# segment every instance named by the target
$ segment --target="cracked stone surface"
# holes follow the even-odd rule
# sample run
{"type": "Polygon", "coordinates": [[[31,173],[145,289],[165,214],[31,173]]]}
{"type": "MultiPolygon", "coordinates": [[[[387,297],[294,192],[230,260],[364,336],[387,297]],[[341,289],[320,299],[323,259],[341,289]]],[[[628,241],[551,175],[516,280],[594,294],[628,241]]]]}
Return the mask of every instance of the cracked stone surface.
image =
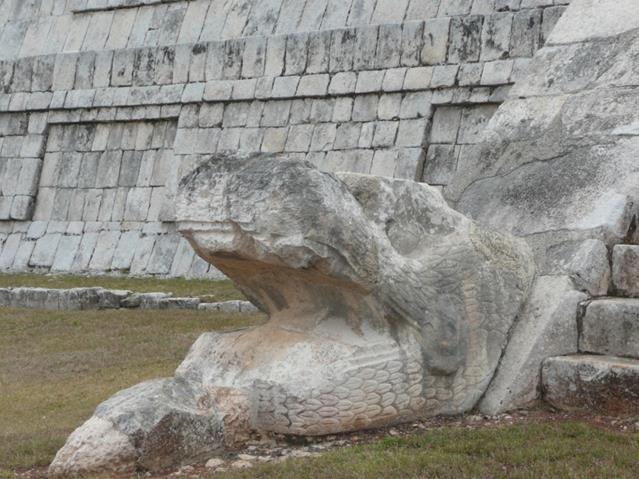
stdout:
{"type": "Polygon", "coordinates": [[[602,1],[573,1],[557,25],[548,43],[534,57],[527,76],[516,84],[509,99],[501,106],[491,121],[484,135],[481,155],[466,170],[455,177],[449,193],[459,210],[480,222],[531,239],[539,262],[543,263],[547,249],[563,241],[597,239],[609,246],[624,242],[636,218],[639,195],[639,167],[636,160],[639,143],[636,127],[639,97],[635,59],[639,51],[639,19],[623,17],[631,2],[602,1]],[[569,41],[576,31],[570,29],[576,24],[589,25],[592,18],[605,18],[607,22],[616,15],[624,29],[608,28],[606,35],[586,36],[583,41],[569,41]]]}
{"type": "MultiPolygon", "coordinates": [[[[545,46],[535,54],[525,77],[516,83],[508,100],[501,105],[489,123],[476,156],[466,161],[447,187],[446,194],[458,210],[484,225],[525,238],[532,248],[539,275],[535,291],[541,292],[552,283],[562,283],[545,294],[534,294],[515,328],[506,353],[482,403],[483,410],[497,413],[520,407],[540,398],[539,372],[543,361],[550,355],[576,354],[576,321],[578,304],[592,296],[601,296],[615,290],[615,281],[623,283],[621,271],[631,269],[631,256],[617,263],[615,272],[611,272],[609,259],[614,248],[620,260],[622,248],[616,245],[635,242],[639,200],[639,131],[637,127],[639,96],[636,60],[639,50],[639,16],[626,14],[637,6],[630,0],[574,0],[560,19],[545,46]]],[[[617,290],[626,294],[629,289],[621,285],[617,290]]],[[[576,384],[566,377],[565,387],[576,384]]]]}
{"type": "MultiPolygon", "coordinates": [[[[171,461],[192,462],[203,447],[231,447],[245,440],[253,430],[298,435],[321,435],[381,426],[432,415],[463,413],[473,408],[489,384],[515,318],[526,299],[534,272],[528,247],[523,242],[479,226],[448,207],[437,189],[410,181],[353,174],[326,174],[305,162],[259,155],[245,158],[213,157],[182,180],[177,205],[180,229],[200,256],[230,277],[253,303],[269,315],[269,322],[254,329],[223,334],[207,333],[199,338],[172,379],[120,393],[99,407],[95,414],[130,439],[119,463],[154,469],[164,464],[162,445],[173,444],[171,461]],[[195,433],[207,417],[209,427],[198,441],[195,433]],[[136,448],[132,458],[130,443],[136,448]]],[[[92,420],[75,432],[52,466],[54,472],[76,472],[82,465],[68,458],[83,457],[89,444],[96,455],[101,451],[92,444],[92,420]]]]}

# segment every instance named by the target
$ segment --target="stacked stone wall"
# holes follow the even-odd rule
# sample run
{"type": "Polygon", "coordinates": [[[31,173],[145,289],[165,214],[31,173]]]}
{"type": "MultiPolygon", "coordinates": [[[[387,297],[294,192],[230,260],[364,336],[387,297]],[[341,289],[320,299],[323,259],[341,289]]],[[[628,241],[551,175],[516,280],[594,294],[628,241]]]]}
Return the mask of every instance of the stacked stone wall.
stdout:
{"type": "Polygon", "coordinates": [[[0,210],[1,270],[204,276],[219,275],[196,257],[174,231],[172,200],[180,175],[208,155],[218,152],[273,152],[308,160],[328,171],[354,171],[426,181],[443,187],[472,154],[480,131],[517,79],[525,74],[530,57],[540,48],[564,9],[567,0],[467,0],[445,1],[413,0],[253,0],[161,1],[143,0],[9,1],[0,4],[0,210]],[[126,249],[126,259],[117,253],[126,249]]]}

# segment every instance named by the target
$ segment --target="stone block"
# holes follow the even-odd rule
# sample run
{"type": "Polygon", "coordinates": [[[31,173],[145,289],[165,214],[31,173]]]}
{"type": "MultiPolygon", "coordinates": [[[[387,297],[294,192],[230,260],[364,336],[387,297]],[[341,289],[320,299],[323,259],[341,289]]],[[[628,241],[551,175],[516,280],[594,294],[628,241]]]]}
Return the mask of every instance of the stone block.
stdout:
{"type": "Polygon", "coordinates": [[[440,107],[435,110],[430,133],[430,143],[443,144],[452,144],[456,143],[461,122],[462,108],[455,106],[450,107],[440,107]]]}
{"type": "Polygon", "coordinates": [[[116,270],[122,270],[126,271],[130,269],[139,239],[141,234],[137,231],[125,231],[121,235],[112,257],[111,265],[111,269],[116,270]]]}
{"type": "Polygon", "coordinates": [[[10,269],[17,254],[18,250],[20,246],[23,235],[19,233],[13,233],[8,236],[3,245],[2,250],[0,254],[0,269],[5,271],[10,269]]]}
{"type": "Polygon", "coordinates": [[[286,41],[285,61],[284,70],[284,75],[299,75],[304,73],[307,61],[307,54],[308,34],[296,34],[287,36],[286,41]]]}
{"type": "Polygon", "coordinates": [[[586,312],[582,319],[579,352],[615,356],[639,358],[639,300],[610,298],[593,301],[587,307],[586,312]]]}
{"type": "Polygon", "coordinates": [[[333,112],[335,101],[335,99],[329,98],[327,99],[313,99],[312,101],[310,113],[308,120],[309,122],[314,123],[326,122],[331,121],[334,112],[333,112]]]}
{"type": "Polygon", "coordinates": [[[372,146],[376,148],[381,147],[389,147],[394,145],[399,123],[395,121],[381,121],[375,123],[374,136],[372,142],[372,146]]]}
{"type": "Polygon", "coordinates": [[[151,188],[136,187],[131,189],[128,193],[124,217],[125,221],[146,221],[148,211],[150,204],[151,188]]]}
{"type": "Polygon", "coordinates": [[[358,147],[361,149],[367,149],[371,148],[374,137],[376,122],[368,122],[362,124],[359,142],[358,143],[358,147]]]}
{"type": "Polygon", "coordinates": [[[272,153],[276,153],[284,151],[288,134],[288,128],[283,127],[281,128],[266,128],[264,131],[264,135],[261,147],[261,152],[272,153]]]}
{"type": "Polygon", "coordinates": [[[376,68],[383,69],[393,68],[400,66],[402,38],[402,25],[383,24],[379,26],[378,38],[376,56],[376,68]]]}
{"type": "Polygon", "coordinates": [[[249,100],[255,98],[255,92],[257,84],[257,79],[244,79],[242,80],[238,80],[233,82],[232,95],[232,99],[237,100],[249,100]]]}
{"type": "Polygon", "coordinates": [[[195,252],[188,242],[184,238],[180,238],[180,240],[176,250],[170,274],[175,277],[185,277],[191,266],[195,252]]]}
{"type": "Polygon", "coordinates": [[[510,50],[510,57],[531,57],[539,48],[542,14],[541,9],[526,9],[515,13],[513,19],[510,50]]]}
{"type": "Polygon", "coordinates": [[[458,74],[458,85],[463,86],[479,85],[481,81],[483,70],[483,63],[472,63],[468,64],[464,64],[460,66],[460,70],[458,74]]]}
{"type": "Polygon", "coordinates": [[[406,90],[424,90],[429,89],[433,74],[433,67],[418,67],[408,69],[405,76],[403,88],[406,90]]]}
{"type": "Polygon", "coordinates": [[[568,241],[551,246],[545,253],[546,263],[543,270],[548,274],[565,274],[570,276],[577,287],[594,296],[605,296],[610,288],[610,265],[608,261],[608,250],[602,241],[592,239],[581,241],[568,241]]]}
{"type": "Polygon", "coordinates": [[[337,126],[336,137],[334,145],[334,149],[338,150],[342,149],[357,148],[361,131],[361,125],[358,123],[344,123],[337,126]]]}
{"type": "Polygon", "coordinates": [[[311,151],[327,151],[332,149],[336,136],[337,125],[334,123],[322,123],[315,126],[310,148],[311,151]]]}
{"type": "Polygon", "coordinates": [[[288,100],[283,101],[271,101],[266,103],[263,110],[260,126],[269,127],[284,126],[288,124],[291,110],[292,102],[288,100]]]}
{"type": "Polygon", "coordinates": [[[306,72],[308,74],[324,73],[328,71],[330,58],[331,35],[331,31],[318,31],[309,33],[306,72]]]}
{"type": "Polygon", "coordinates": [[[421,54],[421,63],[425,65],[434,65],[446,62],[449,42],[449,34],[451,26],[451,18],[437,18],[435,19],[427,20],[424,25],[424,45],[421,54]]]}
{"type": "Polygon", "coordinates": [[[77,251],[80,245],[81,240],[81,236],[75,235],[65,235],[61,237],[51,268],[51,272],[70,272],[77,251]]]}
{"type": "Polygon", "coordinates": [[[424,44],[424,22],[405,22],[402,26],[402,44],[400,64],[402,65],[411,67],[420,65],[421,54],[424,44]]]}
{"type": "Polygon", "coordinates": [[[402,90],[404,86],[404,82],[406,78],[406,72],[407,68],[390,68],[384,75],[384,80],[382,83],[382,90],[386,92],[393,92],[402,90]]]}
{"type": "Polygon", "coordinates": [[[328,91],[329,94],[336,95],[340,95],[345,94],[354,93],[355,91],[357,80],[357,74],[354,72],[340,72],[333,75],[332,76],[328,91]]]}
{"type": "Polygon", "coordinates": [[[380,176],[393,177],[396,167],[398,151],[394,150],[376,150],[372,161],[370,174],[380,176]]]}
{"type": "Polygon", "coordinates": [[[36,242],[32,241],[21,241],[11,264],[10,269],[16,271],[23,271],[28,268],[29,263],[33,250],[35,246],[36,242]]]}
{"type": "Polygon", "coordinates": [[[467,16],[465,17],[455,17],[451,19],[450,30],[448,58],[448,62],[453,63],[462,63],[479,61],[481,50],[481,35],[483,27],[483,16],[467,16]]]}
{"type": "Polygon", "coordinates": [[[232,95],[232,82],[224,80],[218,81],[211,81],[207,82],[205,88],[203,97],[205,101],[222,101],[231,99],[232,95]]]}
{"type": "Polygon", "coordinates": [[[494,61],[485,63],[484,66],[481,79],[481,85],[493,86],[502,85],[509,83],[513,71],[514,63],[512,60],[503,60],[499,61],[494,61]]]}
{"type": "Polygon", "coordinates": [[[111,269],[111,264],[120,236],[120,231],[101,231],[98,236],[94,252],[88,266],[89,270],[96,271],[107,271],[111,269]]]}
{"type": "Polygon", "coordinates": [[[428,149],[423,176],[423,181],[431,185],[447,185],[452,179],[457,169],[457,159],[456,150],[453,145],[431,145],[428,149]]]}
{"type": "Polygon", "coordinates": [[[423,148],[401,148],[398,153],[396,163],[395,169],[393,173],[394,178],[417,181],[422,172],[425,159],[423,148]]]}
{"type": "Polygon", "coordinates": [[[276,77],[273,84],[272,95],[275,98],[290,98],[294,97],[297,90],[300,79],[300,76],[290,76],[286,77],[276,77]]]}
{"type": "Polygon", "coordinates": [[[399,122],[399,129],[396,144],[400,146],[408,147],[421,146],[425,143],[428,121],[427,119],[420,119],[410,120],[406,119],[399,122]]]}
{"type": "Polygon", "coordinates": [[[332,34],[329,67],[329,72],[337,72],[348,71],[352,69],[356,40],[356,29],[346,29],[344,30],[335,30],[332,34]]]}
{"type": "Polygon", "coordinates": [[[148,262],[149,264],[149,259],[153,250],[156,239],[156,235],[146,235],[148,236],[143,236],[137,244],[131,265],[130,274],[137,275],[141,275],[145,273],[148,262]]]}
{"type": "Polygon", "coordinates": [[[17,178],[17,183],[15,186],[15,193],[19,195],[35,196],[37,193],[42,165],[42,160],[38,158],[24,158],[20,160],[21,165],[19,177],[13,179],[15,182],[17,178]]]}
{"type": "Polygon", "coordinates": [[[158,274],[165,275],[170,272],[177,246],[180,238],[176,235],[164,235],[157,238],[155,243],[148,262],[146,266],[146,274],[158,274]]]}
{"type": "Polygon", "coordinates": [[[361,122],[368,121],[373,121],[377,119],[377,115],[379,96],[374,94],[364,95],[356,96],[353,105],[352,120],[361,122]]]}
{"type": "Polygon", "coordinates": [[[481,61],[488,61],[505,59],[509,56],[510,48],[510,40],[513,18],[513,14],[509,12],[503,12],[486,16],[483,26],[482,37],[481,61]]]}
{"type": "Polygon", "coordinates": [[[384,77],[386,72],[383,70],[374,70],[370,71],[365,71],[359,72],[355,91],[358,93],[367,93],[378,92],[382,90],[382,85],[384,77]]]}
{"type": "Polygon", "coordinates": [[[267,46],[264,75],[267,76],[274,77],[282,74],[284,67],[284,62],[286,47],[286,36],[273,36],[268,38],[268,42],[267,46]]]}
{"type": "Polygon", "coordinates": [[[633,245],[615,245],[613,249],[612,260],[612,283],[615,293],[622,296],[635,297],[639,297],[639,246],[633,245]]]}
{"type": "Polygon", "coordinates": [[[380,96],[378,106],[378,118],[381,120],[391,120],[398,119],[400,115],[400,110],[402,103],[402,93],[397,93],[395,94],[385,94],[380,96]]]}
{"type": "Polygon", "coordinates": [[[492,104],[482,105],[468,107],[463,110],[462,119],[458,137],[458,143],[463,144],[476,144],[481,141],[487,125],[497,109],[497,105],[492,104]]]}
{"type": "Polygon", "coordinates": [[[295,125],[290,127],[285,148],[285,151],[292,152],[307,152],[309,149],[313,133],[314,126],[311,123],[306,125],[295,125]]]}
{"type": "Polygon", "coordinates": [[[438,88],[451,87],[455,86],[459,69],[459,65],[442,65],[440,66],[435,66],[433,69],[432,76],[430,84],[431,88],[438,88]]]}
{"type": "Polygon", "coordinates": [[[639,397],[639,360],[602,356],[574,355],[576,356],[556,357],[547,359],[544,363],[542,372],[544,399],[553,406],[561,410],[568,411],[580,410],[596,413],[611,415],[632,415],[636,414],[639,397]]]}
{"type": "Polygon", "coordinates": [[[319,74],[315,75],[311,75],[303,76],[300,81],[298,86],[296,95],[301,97],[318,96],[324,96],[326,95],[330,79],[329,74],[319,74]]]}
{"type": "Polygon", "coordinates": [[[58,233],[53,234],[46,234],[36,241],[35,246],[29,261],[29,265],[36,267],[41,267],[48,268],[52,266],[55,258],[57,249],[61,239],[62,235],[58,233]]]}
{"type": "Polygon", "coordinates": [[[24,221],[32,219],[34,211],[35,205],[35,201],[33,196],[14,196],[11,204],[11,208],[10,215],[11,219],[17,220],[24,221]]]}
{"type": "Polygon", "coordinates": [[[118,183],[120,167],[122,156],[122,152],[117,150],[110,150],[102,153],[99,160],[96,177],[96,187],[101,188],[117,187],[118,183]]]}
{"type": "Polygon", "coordinates": [[[199,306],[200,302],[199,298],[177,298],[171,297],[169,298],[163,298],[158,301],[158,309],[168,310],[182,310],[186,309],[191,310],[197,310],[199,306]]]}
{"type": "Polygon", "coordinates": [[[587,299],[586,295],[575,290],[571,280],[564,276],[542,276],[536,279],[528,303],[511,333],[509,341],[499,367],[479,406],[482,413],[492,415],[527,406],[540,398],[541,368],[545,360],[554,356],[577,353],[578,347],[577,312],[581,303],[587,299]]]}

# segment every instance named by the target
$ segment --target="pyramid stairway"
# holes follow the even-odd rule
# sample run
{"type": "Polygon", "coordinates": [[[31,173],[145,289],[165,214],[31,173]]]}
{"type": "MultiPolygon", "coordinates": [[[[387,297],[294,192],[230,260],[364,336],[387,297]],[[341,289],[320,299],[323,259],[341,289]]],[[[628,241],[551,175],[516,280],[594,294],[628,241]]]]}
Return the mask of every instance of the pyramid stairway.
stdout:
{"type": "Polygon", "coordinates": [[[618,245],[613,248],[612,261],[612,296],[595,299],[587,304],[579,320],[579,354],[546,359],[542,368],[542,385],[545,401],[562,410],[588,410],[605,414],[639,415],[639,245],[618,245]]]}

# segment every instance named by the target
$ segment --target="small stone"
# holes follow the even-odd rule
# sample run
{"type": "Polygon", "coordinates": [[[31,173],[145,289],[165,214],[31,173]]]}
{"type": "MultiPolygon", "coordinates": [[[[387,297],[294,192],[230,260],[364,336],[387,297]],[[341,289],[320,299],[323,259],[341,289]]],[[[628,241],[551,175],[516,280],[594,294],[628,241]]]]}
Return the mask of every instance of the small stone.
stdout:
{"type": "Polygon", "coordinates": [[[319,455],[316,453],[314,453],[302,450],[293,450],[290,455],[291,457],[300,458],[313,457],[319,455]]]}
{"type": "Polygon", "coordinates": [[[231,467],[235,469],[247,469],[253,467],[253,463],[243,460],[239,460],[231,463],[231,467]]]}
{"type": "Polygon", "coordinates": [[[257,459],[257,457],[253,455],[245,454],[239,454],[238,457],[238,459],[245,461],[253,461],[257,459]]]}
{"type": "Polygon", "coordinates": [[[219,458],[211,458],[213,459],[209,459],[204,466],[208,469],[217,469],[226,463],[225,462],[225,461],[219,458]]]}

